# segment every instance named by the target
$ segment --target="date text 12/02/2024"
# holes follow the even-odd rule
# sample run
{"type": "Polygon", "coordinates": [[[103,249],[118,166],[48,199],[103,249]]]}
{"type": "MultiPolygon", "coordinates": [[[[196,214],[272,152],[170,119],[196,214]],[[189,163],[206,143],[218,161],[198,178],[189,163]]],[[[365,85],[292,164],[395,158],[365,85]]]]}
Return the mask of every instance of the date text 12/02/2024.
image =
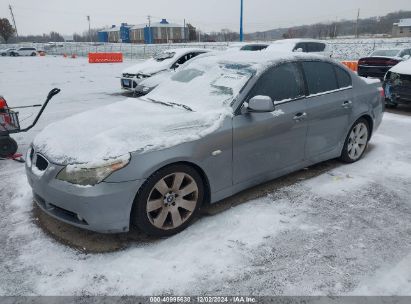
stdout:
{"type": "Polygon", "coordinates": [[[255,303],[257,302],[256,298],[252,297],[236,296],[229,297],[219,296],[205,296],[189,297],[185,296],[179,297],[168,296],[164,297],[150,297],[150,303],[255,303]]]}

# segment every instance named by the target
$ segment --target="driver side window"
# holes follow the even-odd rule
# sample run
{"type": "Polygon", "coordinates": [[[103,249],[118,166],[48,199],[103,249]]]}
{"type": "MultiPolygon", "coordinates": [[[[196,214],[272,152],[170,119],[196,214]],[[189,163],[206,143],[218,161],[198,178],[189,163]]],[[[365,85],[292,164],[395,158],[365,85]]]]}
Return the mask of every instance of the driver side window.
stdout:
{"type": "Polygon", "coordinates": [[[304,96],[304,81],[298,66],[294,63],[287,63],[271,68],[260,77],[248,96],[247,100],[259,95],[268,96],[275,102],[279,103],[289,101],[304,96]]]}

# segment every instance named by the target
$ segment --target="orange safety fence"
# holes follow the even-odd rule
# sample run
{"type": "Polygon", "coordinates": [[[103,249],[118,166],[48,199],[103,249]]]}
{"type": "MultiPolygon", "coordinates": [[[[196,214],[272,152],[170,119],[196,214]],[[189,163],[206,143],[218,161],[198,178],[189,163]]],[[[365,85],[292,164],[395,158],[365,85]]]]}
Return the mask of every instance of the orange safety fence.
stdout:
{"type": "Polygon", "coordinates": [[[112,63],[123,62],[123,54],[121,53],[88,53],[89,63],[112,63]]]}
{"type": "Polygon", "coordinates": [[[359,71],[358,70],[358,61],[342,61],[342,64],[346,65],[348,68],[355,72],[359,71]]]}

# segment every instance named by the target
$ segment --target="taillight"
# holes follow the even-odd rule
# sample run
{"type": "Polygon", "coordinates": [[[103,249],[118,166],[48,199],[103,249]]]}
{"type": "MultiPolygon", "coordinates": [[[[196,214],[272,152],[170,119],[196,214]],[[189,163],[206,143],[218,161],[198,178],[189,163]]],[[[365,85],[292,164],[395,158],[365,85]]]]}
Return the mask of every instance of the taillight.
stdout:
{"type": "Polygon", "coordinates": [[[0,111],[1,109],[5,110],[3,109],[7,108],[7,104],[6,100],[2,97],[0,97],[0,111]]]}
{"type": "Polygon", "coordinates": [[[385,93],[383,88],[379,88],[379,92],[381,97],[385,99],[385,93]]]}
{"type": "Polygon", "coordinates": [[[386,65],[393,66],[399,63],[399,61],[397,60],[389,60],[385,63],[388,64],[386,65]]]}

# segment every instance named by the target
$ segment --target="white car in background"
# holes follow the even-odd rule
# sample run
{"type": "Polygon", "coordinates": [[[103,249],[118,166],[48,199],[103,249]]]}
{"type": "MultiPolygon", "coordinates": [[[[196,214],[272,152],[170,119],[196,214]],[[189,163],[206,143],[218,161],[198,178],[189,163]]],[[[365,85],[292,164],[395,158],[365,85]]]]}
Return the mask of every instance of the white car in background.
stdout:
{"type": "Polygon", "coordinates": [[[11,56],[36,56],[37,54],[37,49],[33,47],[22,47],[15,50],[10,53],[11,56]]]}
{"type": "Polygon", "coordinates": [[[261,51],[266,49],[269,45],[268,43],[246,43],[242,42],[244,43],[238,43],[230,44],[227,49],[227,51],[261,51]]]}
{"type": "Polygon", "coordinates": [[[16,50],[15,48],[8,48],[6,49],[0,50],[0,55],[3,56],[10,56],[11,52],[12,52],[16,50]]]}
{"type": "Polygon", "coordinates": [[[325,42],[321,40],[309,39],[284,39],[275,41],[269,45],[266,49],[266,51],[290,52],[295,52],[314,53],[326,56],[327,57],[331,57],[332,53],[330,50],[329,45],[325,42]]]}
{"type": "Polygon", "coordinates": [[[162,72],[177,69],[186,62],[199,55],[209,52],[211,51],[206,49],[186,48],[181,49],[173,49],[167,50],[156,55],[152,58],[128,68],[123,71],[121,81],[121,87],[125,90],[134,92],[140,83],[144,80],[162,72]]]}

